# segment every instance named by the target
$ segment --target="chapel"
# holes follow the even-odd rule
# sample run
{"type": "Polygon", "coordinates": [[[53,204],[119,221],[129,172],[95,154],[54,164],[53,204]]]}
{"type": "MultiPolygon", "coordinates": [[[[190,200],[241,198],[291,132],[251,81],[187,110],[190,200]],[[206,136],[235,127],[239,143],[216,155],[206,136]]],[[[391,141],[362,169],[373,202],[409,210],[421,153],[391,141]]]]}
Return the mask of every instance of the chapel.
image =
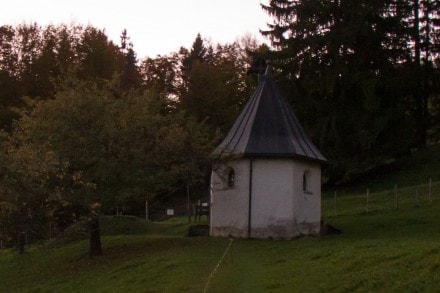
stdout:
{"type": "Polygon", "coordinates": [[[259,84],[228,133],[212,154],[216,162],[212,167],[210,191],[210,235],[229,237],[289,239],[302,235],[319,234],[321,218],[321,165],[327,161],[307,135],[276,82],[269,65],[259,77],[259,84]]]}

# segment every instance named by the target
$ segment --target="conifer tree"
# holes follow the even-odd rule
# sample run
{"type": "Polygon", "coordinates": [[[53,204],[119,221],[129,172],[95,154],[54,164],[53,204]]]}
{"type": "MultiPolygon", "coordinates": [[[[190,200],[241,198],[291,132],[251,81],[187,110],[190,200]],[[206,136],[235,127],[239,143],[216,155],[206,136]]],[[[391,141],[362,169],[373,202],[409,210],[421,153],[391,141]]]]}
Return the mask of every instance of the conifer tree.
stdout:
{"type": "Polygon", "coordinates": [[[135,52],[133,48],[133,44],[127,34],[126,28],[121,34],[121,45],[120,50],[122,54],[122,66],[120,74],[121,84],[121,88],[125,90],[136,90],[140,92],[142,91],[142,79],[139,68],[138,63],[135,52]]]}
{"type": "Polygon", "coordinates": [[[284,87],[291,96],[299,117],[307,130],[333,164],[331,181],[338,181],[347,174],[364,170],[402,153],[407,145],[404,130],[407,121],[402,106],[402,92],[395,77],[399,75],[399,69],[393,64],[393,60],[401,60],[408,51],[404,46],[402,15],[396,5],[400,5],[401,1],[388,0],[382,1],[365,0],[359,1],[333,0],[329,1],[311,0],[294,1],[272,0],[262,8],[273,18],[268,30],[261,32],[270,39],[275,49],[272,55],[274,65],[281,70],[281,76],[285,81],[284,87]]]}
{"type": "Polygon", "coordinates": [[[407,77],[407,83],[411,86],[410,91],[412,98],[410,102],[410,111],[413,115],[415,127],[414,131],[415,135],[414,142],[415,146],[424,146],[427,142],[429,128],[433,126],[429,105],[435,103],[440,91],[439,85],[440,81],[439,63],[440,53],[440,1],[426,0],[407,0],[404,7],[408,10],[408,17],[404,20],[407,26],[409,32],[406,40],[410,47],[411,53],[406,61],[407,77]]]}

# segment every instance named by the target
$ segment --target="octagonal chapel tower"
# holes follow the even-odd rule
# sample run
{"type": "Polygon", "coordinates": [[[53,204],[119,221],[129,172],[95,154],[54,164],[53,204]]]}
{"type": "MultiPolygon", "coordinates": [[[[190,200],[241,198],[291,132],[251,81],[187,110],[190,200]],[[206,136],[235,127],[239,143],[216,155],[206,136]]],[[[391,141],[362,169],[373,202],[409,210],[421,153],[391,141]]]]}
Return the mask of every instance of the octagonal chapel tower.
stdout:
{"type": "Polygon", "coordinates": [[[211,177],[210,222],[210,235],[217,236],[288,239],[305,234],[318,234],[320,230],[321,212],[321,166],[326,160],[306,134],[275,81],[270,68],[267,67],[257,87],[227,135],[213,153],[218,162],[213,165],[211,177]]]}

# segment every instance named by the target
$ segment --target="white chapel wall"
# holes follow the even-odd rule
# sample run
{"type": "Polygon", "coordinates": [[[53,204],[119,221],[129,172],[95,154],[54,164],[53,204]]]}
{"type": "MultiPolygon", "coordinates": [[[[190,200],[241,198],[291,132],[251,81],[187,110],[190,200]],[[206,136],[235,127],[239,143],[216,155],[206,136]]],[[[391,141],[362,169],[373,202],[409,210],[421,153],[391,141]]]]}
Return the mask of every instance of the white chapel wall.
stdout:
{"type": "Polygon", "coordinates": [[[290,159],[254,159],[253,163],[252,194],[251,237],[262,238],[292,238],[300,235],[315,234],[319,233],[321,216],[321,169],[320,164],[306,161],[290,159]],[[307,172],[307,185],[304,191],[304,172],[307,172]]]}
{"type": "Polygon", "coordinates": [[[270,237],[279,238],[283,238],[291,234],[295,224],[293,221],[293,180],[294,173],[292,160],[270,159],[255,159],[253,162],[253,179],[252,202],[252,231],[251,236],[258,238],[266,238],[270,237]]]}
{"type": "Polygon", "coordinates": [[[214,168],[211,175],[211,200],[210,231],[212,236],[221,236],[248,237],[248,232],[249,176],[249,160],[236,160],[214,168]],[[235,175],[234,186],[228,186],[228,168],[233,168],[235,175]]]}
{"type": "Polygon", "coordinates": [[[306,161],[295,161],[294,166],[294,191],[298,196],[295,197],[294,206],[295,221],[297,224],[298,233],[302,234],[319,234],[321,217],[321,168],[320,164],[306,161]],[[308,177],[307,188],[306,192],[303,189],[303,176],[306,171],[310,172],[310,176],[308,177]]]}
{"type": "MultiPolygon", "coordinates": [[[[321,171],[320,164],[311,162],[289,159],[254,159],[252,163],[251,237],[260,238],[292,238],[304,234],[319,234],[321,215],[321,171]],[[304,191],[303,180],[304,172],[308,172],[307,187],[304,191]]],[[[248,226],[250,159],[244,159],[230,162],[213,171],[211,179],[211,236],[221,236],[248,237],[248,226]],[[235,180],[233,187],[228,186],[227,167],[234,168],[235,180]]]]}

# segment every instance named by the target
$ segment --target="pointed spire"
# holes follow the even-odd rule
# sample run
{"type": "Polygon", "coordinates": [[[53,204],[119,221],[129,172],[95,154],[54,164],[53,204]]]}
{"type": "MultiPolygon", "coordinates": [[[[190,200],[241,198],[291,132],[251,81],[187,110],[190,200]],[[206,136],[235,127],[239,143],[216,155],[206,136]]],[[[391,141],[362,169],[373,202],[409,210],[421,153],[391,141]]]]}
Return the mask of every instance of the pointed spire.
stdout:
{"type": "MultiPolygon", "coordinates": [[[[265,65],[265,71],[258,86],[245,106],[229,132],[221,143],[214,152],[214,155],[238,155],[258,157],[296,157],[315,161],[326,162],[325,158],[307,136],[303,128],[298,121],[292,109],[286,99],[285,99],[272,74],[271,66],[265,65]]],[[[251,67],[250,71],[256,69],[251,67]]]]}

